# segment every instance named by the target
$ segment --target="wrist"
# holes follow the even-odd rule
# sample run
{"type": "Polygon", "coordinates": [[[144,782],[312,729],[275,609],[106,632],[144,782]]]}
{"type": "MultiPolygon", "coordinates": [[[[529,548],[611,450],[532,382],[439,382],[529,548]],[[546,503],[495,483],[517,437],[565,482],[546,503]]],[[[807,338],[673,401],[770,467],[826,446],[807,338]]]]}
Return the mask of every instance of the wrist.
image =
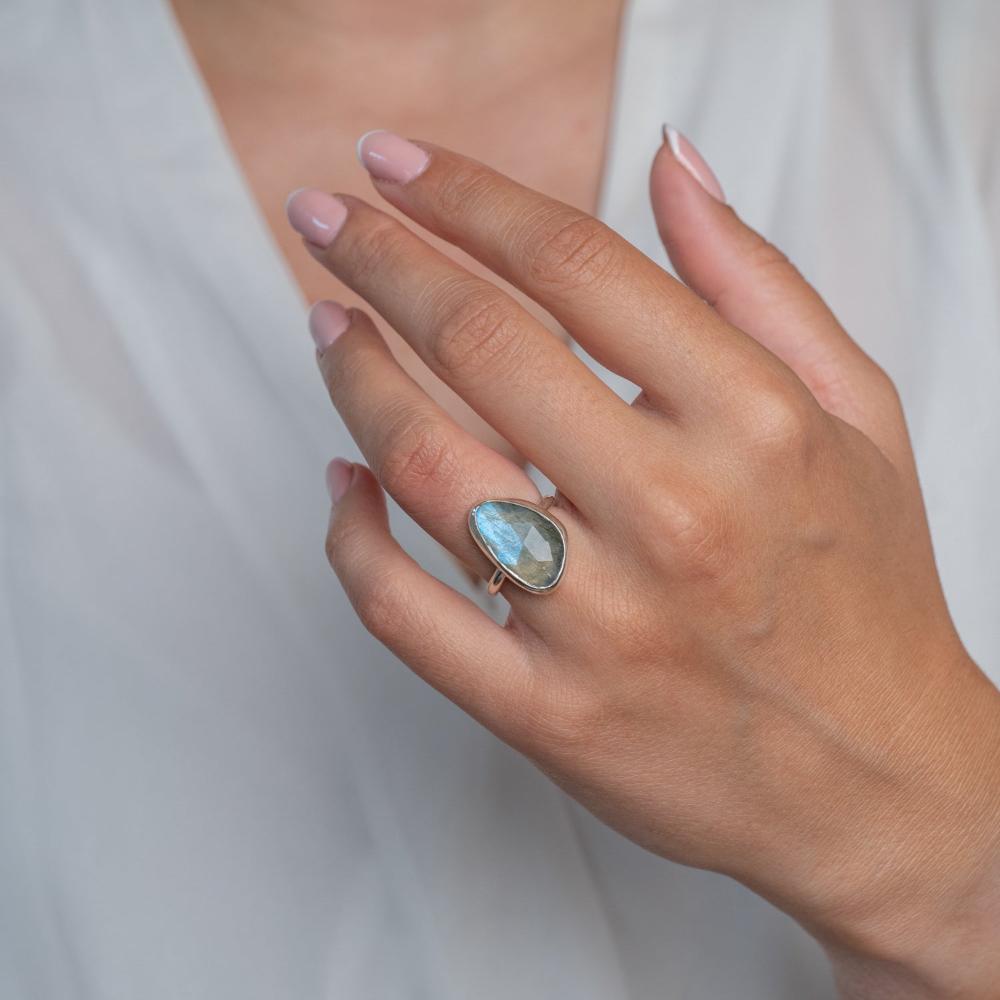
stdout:
{"type": "Polygon", "coordinates": [[[847,1000],[1000,1000],[1000,851],[993,871],[974,886],[969,886],[963,900],[953,896],[951,904],[909,910],[901,906],[863,925],[856,924],[823,942],[832,963],[840,997],[847,1000]]]}
{"type": "Polygon", "coordinates": [[[933,748],[934,767],[914,767],[923,776],[892,810],[893,822],[865,833],[872,849],[848,870],[853,891],[839,893],[813,930],[831,957],[842,997],[849,1000],[1000,1000],[1000,694],[970,660],[960,677],[973,681],[962,695],[959,682],[939,702],[937,711],[915,728],[933,748]]]}

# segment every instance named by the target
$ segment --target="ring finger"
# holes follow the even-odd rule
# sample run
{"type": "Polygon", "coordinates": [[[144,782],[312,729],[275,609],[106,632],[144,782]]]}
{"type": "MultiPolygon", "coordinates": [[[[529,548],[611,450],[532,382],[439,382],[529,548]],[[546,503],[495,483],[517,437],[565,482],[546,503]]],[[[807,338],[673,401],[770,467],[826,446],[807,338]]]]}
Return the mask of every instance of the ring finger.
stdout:
{"type": "Polygon", "coordinates": [[[315,305],[309,319],[319,350],[319,366],[333,403],[379,482],[407,513],[461,561],[485,579],[492,575],[493,567],[472,539],[466,524],[470,508],[484,499],[512,497],[538,502],[540,492],[523,470],[461,428],[403,371],[369,317],[357,310],[344,311],[336,302],[322,302],[315,305]]]}

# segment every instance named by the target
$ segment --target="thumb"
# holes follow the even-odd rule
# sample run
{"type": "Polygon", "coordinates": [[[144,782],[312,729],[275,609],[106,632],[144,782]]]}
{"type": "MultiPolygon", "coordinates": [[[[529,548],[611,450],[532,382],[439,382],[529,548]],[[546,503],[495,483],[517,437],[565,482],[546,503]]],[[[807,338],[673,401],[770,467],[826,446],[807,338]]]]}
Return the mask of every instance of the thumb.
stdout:
{"type": "Polygon", "coordinates": [[[825,409],[866,433],[885,450],[898,456],[901,442],[908,452],[904,437],[900,442],[898,401],[888,378],[843,329],[820,296],[779,250],[741,220],[725,202],[720,184],[692,144],[674,128],[664,125],[664,142],[653,161],[650,182],[651,200],[660,236],[679,277],[728,321],[769,349],[798,375],[825,409]]]}

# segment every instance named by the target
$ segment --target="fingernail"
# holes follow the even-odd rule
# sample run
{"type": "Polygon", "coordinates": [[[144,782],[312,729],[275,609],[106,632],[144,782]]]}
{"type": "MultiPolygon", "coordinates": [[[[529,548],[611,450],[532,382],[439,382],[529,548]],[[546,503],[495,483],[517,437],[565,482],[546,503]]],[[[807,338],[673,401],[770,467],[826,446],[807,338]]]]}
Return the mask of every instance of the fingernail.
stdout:
{"type": "Polygon", "coordinates": [[[325,192],[315,189],[302,188],[291,193],[286,202],[286,212],[290,225],[308,241],[321,248],[328,247],[339,231],[347,217],[347,208],[341,200],[325,192]]]}
{"type": "Polygon", "coordinates": [[[720,183],[707,163],[687,138],[670,124],[663,124],[663,141],[667,144],[676,159],[699,183],[705,191],[717,200],[724,203],[726,199],[720,183]]]}
{"type": "Polygon", "coordinates": [[[328,464],[326,471],[326,483],[331,502],[334,506],[339,502],[349,487],[353,474],[353,464],[341,458],[336,458],[328,464]]]}
{"type": "Polygon", "coordinates": [[[309,329],[317,350],[321,354],[327,349],[347,330],[351,321],[347,310],[340,304],[334,301],[326,300],[315,303],[309,313],[309,329]]]}
{"type": "Polygon", "coordinates": [[[426,169],[430,158],[427,152],[410,142],[386,130],[374,130],[362,135],[357,144],[357,155],[360,163],[373,177],[379,180],[405,184],[416,178],[426,169]]]}

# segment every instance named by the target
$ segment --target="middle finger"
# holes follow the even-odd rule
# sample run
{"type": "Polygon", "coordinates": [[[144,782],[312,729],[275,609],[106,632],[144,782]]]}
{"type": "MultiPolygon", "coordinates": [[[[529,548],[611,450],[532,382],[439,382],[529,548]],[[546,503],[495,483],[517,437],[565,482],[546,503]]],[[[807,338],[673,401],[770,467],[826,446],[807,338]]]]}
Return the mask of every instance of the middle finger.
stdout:
{"type": "Polygon", "coordinates": [[[479,278],[433,248],[404,225],[357,199],[310,191],[298,193],[290,204],[289,215],[314,257],[373,306],[415,350],[422,360],[582,509],[599,504],[606,491],[592,472],[635,442],[640,416],[619,398],[534,317],[491,282],[479,278]],[[301,224],[304,205],[312,219],[322,216],[334,220],[324,235],[325,247],[315,242],[317,231],[301,224]]]}

